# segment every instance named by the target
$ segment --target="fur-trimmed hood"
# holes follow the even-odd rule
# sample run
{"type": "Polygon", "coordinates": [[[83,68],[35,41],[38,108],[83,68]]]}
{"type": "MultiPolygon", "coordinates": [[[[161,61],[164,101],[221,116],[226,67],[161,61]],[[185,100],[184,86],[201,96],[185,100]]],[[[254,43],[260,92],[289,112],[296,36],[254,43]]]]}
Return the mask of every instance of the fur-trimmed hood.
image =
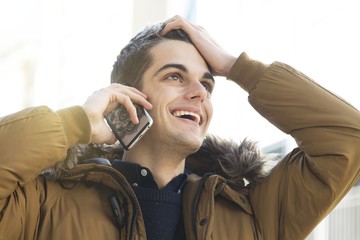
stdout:
{"type": "MultiPolygon", "coordinates": [[[[201,176],[207,173],[212,173],[220,175],[233,182],[240,184],[244,184],[244,180],[251,182],[257,182],[264,178],[268,173],[266,169],[265,164],[270,160],[268,155],[263,155],[257,147],[255,142],[246,139],[239,143],[211,135],[206,137],[202,145],[198,151],[190,155],[186,159],[186,167],[196,174],[201,176]]],[[[55,173],[62,168],[71,168],[77,164],[80,164],[88,159],[95,158],[105,158],[111,161],[122,158],[123,150],[119,144],[107,145],[90,144],[88,145],[79,145],[69,150],[66,160],[54,171],[47,171],[55,173]]]]}

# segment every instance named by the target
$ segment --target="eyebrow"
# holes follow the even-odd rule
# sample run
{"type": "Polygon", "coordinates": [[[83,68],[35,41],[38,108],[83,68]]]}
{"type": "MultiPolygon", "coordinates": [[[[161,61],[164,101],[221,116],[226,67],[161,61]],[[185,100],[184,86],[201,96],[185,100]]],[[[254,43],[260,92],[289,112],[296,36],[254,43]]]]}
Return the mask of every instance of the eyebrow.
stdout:
{"type": "MultiPolygon", "coordinates": [[[[186,73],[188,72],[188,70],[184,65],[180,64],[170,63],[171,64],[166,64],[159,69],[158,69],[154,75],[155,76],[159,74],[160,72],[165,70],[169,68],[175,68],[186,73]]],[[[215,80],[213,76],[210,72],[205,72],[202,77],[213,81],[214,83],[215,81],[215,80]]]]}

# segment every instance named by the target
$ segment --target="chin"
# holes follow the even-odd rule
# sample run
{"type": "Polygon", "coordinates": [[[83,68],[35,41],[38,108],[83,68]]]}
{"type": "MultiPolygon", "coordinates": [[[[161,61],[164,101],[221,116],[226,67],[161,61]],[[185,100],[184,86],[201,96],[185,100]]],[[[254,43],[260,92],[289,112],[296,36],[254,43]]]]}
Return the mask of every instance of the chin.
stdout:
{"type": "Polygon", "coordinates": [[[197,139],[193,138],[191,139],[183,139],[183,144],[187,149],[189,153],[190,154],[194,153],[198,151],[202,144],[204,139],[197,139]]]}

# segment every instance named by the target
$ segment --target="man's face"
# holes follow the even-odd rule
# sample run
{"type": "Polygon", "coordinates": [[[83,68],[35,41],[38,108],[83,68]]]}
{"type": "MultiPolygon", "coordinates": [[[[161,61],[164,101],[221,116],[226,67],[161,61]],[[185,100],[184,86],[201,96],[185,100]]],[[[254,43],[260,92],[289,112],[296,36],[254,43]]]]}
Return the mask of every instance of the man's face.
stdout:
{"type": "Polygon", "coordinates": [[[214,80],[204,60],[194,46],[185,42],[173,40],[167,40],[153,47],[150,51],[153,58],[153,63],[145,72],[143,76],[143,86],[142,91],[148,96],[148,100],[152,103],[153,107],[149,113],[154,118],[154,123],[152,127],[143,139],[146,144],[158,143],[173,147],[185,147],[189,149],[189,152],[198,150],[206,134],[213,112],[210,96],[214,86],[214,80]]]}

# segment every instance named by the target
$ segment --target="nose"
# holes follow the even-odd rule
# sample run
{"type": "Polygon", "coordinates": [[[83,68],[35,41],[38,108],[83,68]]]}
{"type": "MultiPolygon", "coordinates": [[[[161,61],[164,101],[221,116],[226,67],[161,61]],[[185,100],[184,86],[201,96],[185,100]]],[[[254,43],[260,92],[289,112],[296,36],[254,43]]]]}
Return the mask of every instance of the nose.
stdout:
{"type": "Polygon", "coordinates": [[[209,94],[207,90],[202,84],[200,81],[196,81],[190,85],[188,90],[186,96],[189,100],[197,100],[202,102],[206,97],[207,99],[208,94],[209,94]]]}

